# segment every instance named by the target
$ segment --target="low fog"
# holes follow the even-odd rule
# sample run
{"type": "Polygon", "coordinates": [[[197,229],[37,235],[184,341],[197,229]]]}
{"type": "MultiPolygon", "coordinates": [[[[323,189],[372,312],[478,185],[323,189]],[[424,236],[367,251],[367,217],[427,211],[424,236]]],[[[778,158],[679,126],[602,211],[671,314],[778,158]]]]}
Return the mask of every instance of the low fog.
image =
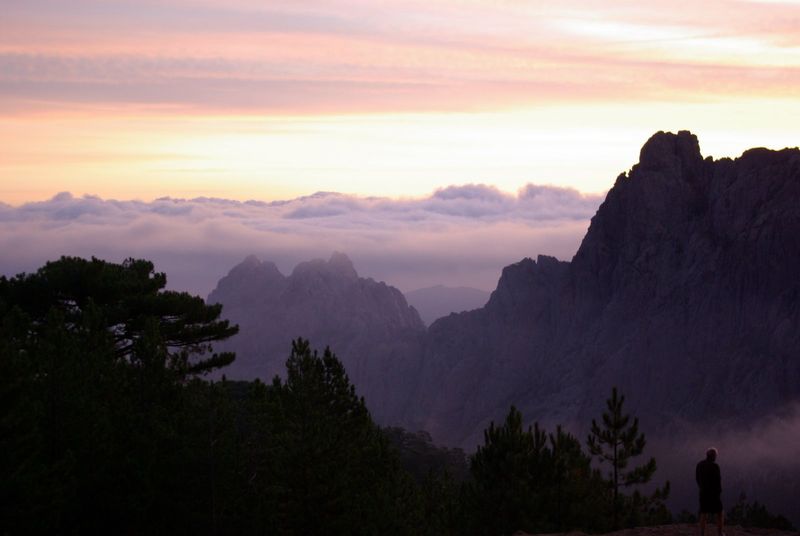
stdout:
{"type": "MultiPolygon", "coordinates": [[[[701,428],[693,425],[674,425],[663,435],[647,434],[652,440],[652,450],[648,447],[645,452],[656,457],[659,465],[655,480],[670,479],[673,488],[671,504],[676,511],[684,509],[694,512],[697,507],[697,487],[694,480],[695,464],[704,458],[708,447],[716,447],[719,452],[717,461],[722,472],[723,504],[727,510],[737,502],[743,493],[749,502],[755,500],[767,505],[770,511],[786,515],[795,523],[800,523],[800,513],[797,509],[797,498],[800,491],[800,460],[798,456],[797,439],[800,435],[800,403],[796,402],[756,422],[721,422],[701,428]]],[[[643,422],[645,433],[649,432],[643,422]]]]}
{"type": "Polygon", "coordinates": [[[365,197],[325,192],[285,201],[263,202],[207,198],[185,199],[162,198],[151,202],[110,200],[88,195],[76,197],[65,191],[46,201],[29,203],[16,207],[0,204],[0,273],[7,275],[30,271],[61,255],[96,256],[116,263],[130,257],[152,259],[158,270],[167,273],[169,287],[206,296],[221,276],[250,253],[276,263],[282,272],[289,274],[297,262],[330,255],[335,249],[349,254],[361,276],[385,281],[405,291],[438,284],[493,290],[503,267],[524,257],[546,254],[568,261],[574,254],[604,196],[582,194],[575,190],[549,186],[527,185],[514,196],[490,186],[473,184],[443,188],[424,198],[400,199],[365,197]]]}

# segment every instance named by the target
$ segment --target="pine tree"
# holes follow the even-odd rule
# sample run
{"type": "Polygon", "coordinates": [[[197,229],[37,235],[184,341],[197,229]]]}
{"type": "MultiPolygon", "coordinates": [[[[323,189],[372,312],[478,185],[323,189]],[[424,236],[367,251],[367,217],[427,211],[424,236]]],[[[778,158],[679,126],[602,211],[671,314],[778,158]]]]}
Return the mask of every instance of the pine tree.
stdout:
{"type": "MultiPolygon", "coordinates": [[[[649,482],[656,470],[656,461],[652,457],[643,465],[628,469],[630,461],[643,453],[646,442],[644,434],[639,432],[638,417],[631,420],[631,416],[623,412],[625,397],[619,394],[615,386],[610,397],[606,402],[607,412],[602,413],[602,426],[593,419],[590,433],[587,440],[587,444],[590,454],[598,458],[601,464],[605,463],[609,464],[608,482],[612,491],[612,512],[614,528],[618,528],[622,511],[622,499],[619,489],[649,482]]],[[[660,498],[665,496],[669,489],[669,483],[667,483],[664,490],[656,490],[656,495],[660,498]]]]}
{"type": "MultiPolygon", "coordinates": [[[[31,274],[0,278],[0,404],[0,433],[3,458],[0,462],[0,497],[14,514],[13,525],[19,532],[94,533],[113,525],[122,532],[147,533],[155,526],[166,528],[164,520],[172,511],[179,469],[187,463],[181,449],[184,439],[178,432],[185,381],[192,376],[228,363],[234,358],[230,353],[213,354],[211,343],[234,334],[238,329],[219,319],[220,306],[207,306],[200,297],[164,290],[166,275],[153,272],[152,262],[131,260],[119,265],[96,259],[62,257],[31,274]]],[[[6,506],[0,506],[0,518],[5,518],[6,506]]]]}
{"type": "Polygon", "coordinates": [[[34,325],[41,325],[49,314],[55,311],[62,315],[62,323],[67,330],[74,333],[83,329],[104,330],[111,339],[115,357],[135,365],[146,365],[142,358],[150,358],[149,350],[158,345],[164,350],[162,368],[167,368],[182,377],[205,372],[231,363],[235,356],[231,353],[213,353],[211,343],[228,338],[238,332],[238,327],[219,319],[222,305],[207,305],[202,298],[183,292],[164,290],[167,281],[165,273],[155,272],[152,262],[131,258],[118,265],[95,258],[90,260],[74,257],[62,257],[57,261],[49,262],[32,274],[21,274],[12,278],[0,277],[0,301],[9,310],[16,308],[25,313],[34,325]],[[139,352],[144,345],[148,347],[146,353],[139,352]]]}
{"type": "Polygon", "coordinates": [[[277,506],[276,532],[298,534],[390,534],[419,533],[419,527],[410,528],[415,521],[413,514],[414,498],[413,480],[401,468],[396,454],[385,436],[372,420],[363,398],[358,397],[340,360],[327,348],[321,356],[310,348],[308,341],[299,339],[292,343],[292,352],[286,364],[287,374],[285,383],[276,377],[266,395],[275,397],[273,404],[264,404],[271,424],[274,441],[267,440],[272,457],[265,480],[277,506]]]}
{"type": "Polygon", "coordinates": [[[542,511],[542,498],[546,487],[550,453],[547,447],[547,435],[538,426],[523,428],[521,413],[512,405],[503,425],[498,427],[492,422],[484,434],[485,441],[472,458],[470,468],[474,481],[471,499],[474,505],[475,527],[474,532],[482,534],[510,534],[520,530],[536,533],[541,526],[544,515],[542,511]]]}
{"type": "Polygon", "coordinates": [[[548,531],[561,532],[578,529],[586,531],[595,531],[603,528],[596,498],[605,488],[599,471],[591,468],[591,458],[582,450],[580,441],[558,425],[555,434],[549,434],[551,457],[549,496],[547,512],[550,520],[548,531]]]}

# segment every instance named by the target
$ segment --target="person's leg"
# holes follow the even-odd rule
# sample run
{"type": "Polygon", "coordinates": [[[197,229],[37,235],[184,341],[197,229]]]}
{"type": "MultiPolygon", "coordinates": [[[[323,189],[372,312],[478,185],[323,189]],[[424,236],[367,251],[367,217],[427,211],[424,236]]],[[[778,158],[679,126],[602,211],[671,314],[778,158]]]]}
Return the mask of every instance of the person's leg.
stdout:
{"type": "Polygon", "coordinates": [[[722,536],[723,534],[724,522],[724,511],[720,511],[717,515],[718,536],[722,536]]]}
{"type": "Polygon", "coordinates": [[[706,524],[707,514],[701,512],[699,515],[699,534],[700,536],[704,536],[705,532],[705,528],[706,524]]]}

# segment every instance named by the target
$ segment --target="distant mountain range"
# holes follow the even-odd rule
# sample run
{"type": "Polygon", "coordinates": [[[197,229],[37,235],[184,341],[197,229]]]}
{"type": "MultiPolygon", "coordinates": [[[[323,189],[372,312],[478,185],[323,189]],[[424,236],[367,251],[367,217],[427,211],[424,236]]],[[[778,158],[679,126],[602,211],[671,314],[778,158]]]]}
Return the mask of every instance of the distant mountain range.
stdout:
{"type": "MultiPolygon", "coordinates": [[[[230,372],[240,377],[276,373],[288,351],[290,338],[301,334],[317,346],[331,345],[343,359],[358,389],[380,421],[429,431],[436,442],[473,449],[491,420],[500,421],[514,403],[531,422],[562,423],[578,431],[599,414],[613,385],[627,395],[627,406],[640,417],[655,444],[691,444],[691,452],[670,452],[693,465],[703,448],[687,439],[690,431],[710,431],[705,437],[720,438],[723,430],[747,430],[800,401],[800,149],[750,149],[735,159],[702,158],[696,136],[684,131],[675,134],[660,132],[647,141],[631,171],[620,175],[593,219],[584,240],[571,263],[540,255],[505,267],[497,287],[483,307],[438,318],[426,329],[418,313],[395,288],[359,277],[344,255],[299,265],[290,277],[281,276],[273,265],[250,258],[224,278],[208,299],[225,304],[223,313],[243,327],[240,335],[229,344],[240,355],[230,372]]],[[[449,291],[427,289],[408,296],[429,319],[438,316],[435,294],[449,291]]],[[[787,436],[797,438],[800,418],[787,436]]],[[[689,469],[673,467],[681,475],[689,469]]]]}
{"type": "Polygon", "coordinates": [[[469,287],[450,287],[442,285],[437,285],[404,293],[407,302],[419,312],[421,318],[426,325],[430,325],[435,320],[453,313],[463,312],[479,308],[485,305],[489,298],[490,292],[469,287]]]}

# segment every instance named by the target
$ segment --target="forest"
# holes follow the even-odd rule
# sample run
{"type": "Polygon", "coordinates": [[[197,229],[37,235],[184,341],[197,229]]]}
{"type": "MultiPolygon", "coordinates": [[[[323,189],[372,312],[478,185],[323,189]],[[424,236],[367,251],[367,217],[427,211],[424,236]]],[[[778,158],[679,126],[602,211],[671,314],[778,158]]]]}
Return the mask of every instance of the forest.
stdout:
{"type": "MultiPolygon", "coordinates": [[[[288,349],[284,375],[251,382],[209,381],[204,374],[232,363],[234,354],[214,352],[213,344],[236,334],[238,328],[221,319],[221,308],[186,293],[166,290],[166,274],[156,272],[151,261],[130,259],[120,264],[65,256],[31,273],[0,280],[0,534],[462,534],[497,534],[559,532],[576,529],[598,533],[622,527],[668,523],[691,514],[672,515],[665,505],[670,483],[656,485],[657,462],[646,456],[646,440],[635,417],[626,413],[623,394],[614,389],[599,411],[585,442],[558,426],[553,430],[524,426],[524,416],[512,406],[504,420],[485,429],[484,443],[468,457],[460,450],[435,446],[427,433],[377,426],[333,349],[315,349],[311,342],[298,337],[288,349]]],[[[742,503],[734,513],[744,525],[759,515],[761,524],[788,529],[786,519],[769,514],[762,506],[742,503]]]]}

